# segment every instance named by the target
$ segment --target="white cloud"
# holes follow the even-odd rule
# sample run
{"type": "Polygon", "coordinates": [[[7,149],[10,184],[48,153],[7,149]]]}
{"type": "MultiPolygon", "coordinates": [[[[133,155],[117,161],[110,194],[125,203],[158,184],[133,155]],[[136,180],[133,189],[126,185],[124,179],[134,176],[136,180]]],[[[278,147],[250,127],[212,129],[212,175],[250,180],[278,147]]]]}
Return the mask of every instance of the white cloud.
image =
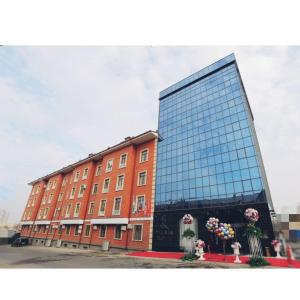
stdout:
{"type": "Polygon", "coordinates": [[[11,212],[12,220],[18,220],[28,195],[27,182],[81,158],[92,152],[99,151],[118,142],[128,135],[134,135],[150,129],[156,129],[158,117],[158,92],[183,78],[230,53],[235,52],[241,73],[254,115],[256,128],[265,164],[275,208],[285,205],[295,205],[299,200],[297,193],[299,162],[298,156],[300,147],[299,131],[300,109],[297,97],[300,88],[298,71],[300,66],[300,47],[295,47],[0,47],[0,135],[1,139],[0,156],[0,164],[1,170],[0,183],[11,191],[5,199],[0,200],[4,207],[11,212]]]}

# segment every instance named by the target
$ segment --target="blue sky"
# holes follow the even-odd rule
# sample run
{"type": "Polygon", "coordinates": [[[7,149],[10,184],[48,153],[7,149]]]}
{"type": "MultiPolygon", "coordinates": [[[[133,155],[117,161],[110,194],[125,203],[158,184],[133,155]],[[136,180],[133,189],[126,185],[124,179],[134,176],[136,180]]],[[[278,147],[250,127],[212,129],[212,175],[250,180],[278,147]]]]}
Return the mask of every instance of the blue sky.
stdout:
{"type": "Polygon", "coordinates": [[[275,209],[280,210],[287,205],[292,211],[300,200],[298,195],[300,160],[300,101],[298,100],[300,92],[300,47],[128,47],[0,47],[0,209],[6,209],[10,214],[10,222],[18,222],[30,191],[27,182],[84,157],[90,153],[99,151],[120,141],[126,136],[138,134],[144,131],[157,128],[158,106],[158,94],[161,90],[232,52],[236,55],[241,73],[254,115],[257,134],[261,148],[275,209]]]}

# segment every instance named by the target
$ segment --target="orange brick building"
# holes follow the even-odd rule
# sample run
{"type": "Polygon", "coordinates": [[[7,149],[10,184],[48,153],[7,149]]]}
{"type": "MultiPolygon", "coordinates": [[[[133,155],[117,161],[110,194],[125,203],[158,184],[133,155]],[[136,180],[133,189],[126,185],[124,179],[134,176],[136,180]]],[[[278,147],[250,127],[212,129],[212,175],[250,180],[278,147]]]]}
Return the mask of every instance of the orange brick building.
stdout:
{"type": "Polygon", "coordinates": [[[157,132],[149,131],[134,137],[128,137],[121,143],[95,154],[91,154],[86,158],[43,177],[31,182],[32,189],[20,223],[21,227],[21,236],[29,237],[33,244],[60,247],[100,248],[109,242],[110,247],[129,249],[140,249],[147,250],[152,249],[152,237],[155,185],[156,155],[158,136],[157,132]]]}

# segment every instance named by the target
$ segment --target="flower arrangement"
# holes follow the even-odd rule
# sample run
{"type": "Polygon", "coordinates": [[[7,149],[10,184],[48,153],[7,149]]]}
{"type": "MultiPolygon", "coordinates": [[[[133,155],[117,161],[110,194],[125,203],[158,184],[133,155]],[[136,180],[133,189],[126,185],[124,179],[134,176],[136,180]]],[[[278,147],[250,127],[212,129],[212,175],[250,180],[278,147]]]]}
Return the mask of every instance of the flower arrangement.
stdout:
{"type": "Polygon", "coordinates": [[[219,237],[224,240],[226,240],[234,238],[235,233],[231,225],[232,224],[226,223],[220,223],[218,228],[216,229],[215,230],[215,234],[219,237]]]}
{"type": "Polygon", "coordinates": [[[183,224],[192,224],[193,220],[193,217],[189,214],[185,214],[183,218],[183,224]]]}
{"type": "Polygon", "coordinates": [[[252,208],[249,208],[245,210],[244,215],[247,220],[254,223],[258,221],[259,217],[259,215],[258,211],[252,208]]]}
{"type": "Polygon", "coordinates": [[[195,247],[200,248],[204,248],[206,245],[204,241],[200,239],[195,242],[195,247]]]}
{"type": "Polygon", "coordinates": [[[272,240],[271,244],[274,248],[275,247],[279,245],[281,245],[280,241],[275,239],[276,240],[272,240]]]}
{"type": "Polygon", "coordinates": [[[234,249],[240,249],[242,247],[240,243],[239,242],[235,242],[231,244],[231,247],[234,249]]]}
{"type": "Polygon", "coordinates": [[[263,236],[263,234],[260,228],[257,227],[250,223],[251,224],[248,224],[245,231],[245,235],[250,236],[256,236],[258,238],[262,238],[263,236]]]}
{"type": "Polygon", "coordinates": [[[214,233],[217,228],[218,228],[219,224],[219,220],[218,218],[210,217],[208,221],[207,220],[205,227],[206,225],[207,230],[211,233],[214,233]]]}
{"type": "Polygon", "coordinates": [[[192,230],[188,228],[189,229],[187,229],[183,232],[182,237],[187,238],[193,238],[195,236],[195,232],[192,230]]]}

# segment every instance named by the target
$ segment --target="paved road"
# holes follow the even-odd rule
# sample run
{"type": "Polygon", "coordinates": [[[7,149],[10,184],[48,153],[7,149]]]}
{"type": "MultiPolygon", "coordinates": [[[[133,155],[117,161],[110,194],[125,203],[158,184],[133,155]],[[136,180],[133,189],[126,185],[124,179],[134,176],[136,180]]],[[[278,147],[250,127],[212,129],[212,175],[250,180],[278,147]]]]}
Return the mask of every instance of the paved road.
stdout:
{"type": "Polygon", "coordinates": [[[179,260],[152,259],[146,258],[138,258],[127,256],[123,253],[105,253],[89,250],[85,250],[47,247],[27,246],[18,248],[12,247],[9,245],[0,245],[0,268],[238,268],[246,268],[246,265],[239,265],[219,263],[203,262],[196,261],[194,262],[183,262],[179,260]]]}

